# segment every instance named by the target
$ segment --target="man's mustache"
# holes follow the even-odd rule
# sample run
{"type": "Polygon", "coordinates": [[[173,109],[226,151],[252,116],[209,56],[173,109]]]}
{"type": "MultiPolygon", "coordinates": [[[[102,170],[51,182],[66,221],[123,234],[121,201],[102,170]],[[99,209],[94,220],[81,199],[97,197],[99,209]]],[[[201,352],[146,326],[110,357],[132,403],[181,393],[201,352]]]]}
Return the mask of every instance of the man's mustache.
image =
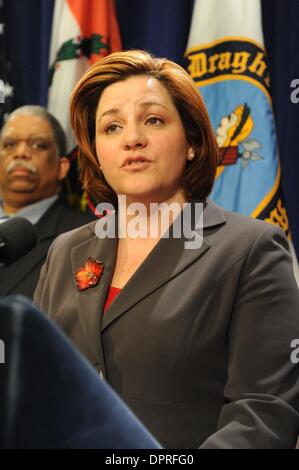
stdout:
{"type": "Polygon", "coordinates": [[[7,174],[11,173],[15,168],[22,169],[24,169],[32,173],[32,174],[36,174],[37,173],[37,169],[35,165],[29,162],[19,159],[21,160],[14,160],[7,165],[6,170],[7,174]]]}

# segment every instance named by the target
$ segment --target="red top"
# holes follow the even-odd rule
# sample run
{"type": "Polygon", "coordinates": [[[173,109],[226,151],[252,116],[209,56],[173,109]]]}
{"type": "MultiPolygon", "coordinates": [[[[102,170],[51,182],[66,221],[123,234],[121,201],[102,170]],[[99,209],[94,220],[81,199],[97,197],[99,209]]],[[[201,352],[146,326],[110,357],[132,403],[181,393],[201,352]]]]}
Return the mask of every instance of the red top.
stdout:
{"type": "Polygon", "coordinates": [[[111,286],[110,287],[106,301],[104,307],[104,314],[109,307],[112,302],[117,296],[120,292],[121,290],[122,289],[111,286]]]}

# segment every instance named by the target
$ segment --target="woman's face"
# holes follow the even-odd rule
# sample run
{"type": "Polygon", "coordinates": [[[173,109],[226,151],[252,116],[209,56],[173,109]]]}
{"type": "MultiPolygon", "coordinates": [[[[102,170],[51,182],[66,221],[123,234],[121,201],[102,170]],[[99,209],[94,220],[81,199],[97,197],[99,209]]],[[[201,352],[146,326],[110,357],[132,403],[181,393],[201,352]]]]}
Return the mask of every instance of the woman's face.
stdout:
{"type": "Polygon", "coordinates": [[[112,84],[105,89],[99,101],[96,116],[96,150],[101,169],[108,183],[118,195],[127,195],[127,201],[161,202],[174,201],[182,202],[186,200],[182,182],[183,173],[186,165],[188,146],[183,125],[178,112],[168,92],[158,80],[144,76],[129,78],[123,81],[112,84]]]}

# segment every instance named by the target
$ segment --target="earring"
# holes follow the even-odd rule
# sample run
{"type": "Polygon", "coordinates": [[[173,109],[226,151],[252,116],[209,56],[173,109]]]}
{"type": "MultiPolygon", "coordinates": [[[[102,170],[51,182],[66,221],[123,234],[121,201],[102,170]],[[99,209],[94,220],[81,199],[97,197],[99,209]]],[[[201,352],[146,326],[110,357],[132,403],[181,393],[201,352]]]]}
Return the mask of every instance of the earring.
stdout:
{"type": "Polygon", "coordinates": [[[187,159],[189,160],[193,160],[195,156],[195,152],[193,148],[194,147],[189,147],[188,152],[188,154],[187,159]]]}

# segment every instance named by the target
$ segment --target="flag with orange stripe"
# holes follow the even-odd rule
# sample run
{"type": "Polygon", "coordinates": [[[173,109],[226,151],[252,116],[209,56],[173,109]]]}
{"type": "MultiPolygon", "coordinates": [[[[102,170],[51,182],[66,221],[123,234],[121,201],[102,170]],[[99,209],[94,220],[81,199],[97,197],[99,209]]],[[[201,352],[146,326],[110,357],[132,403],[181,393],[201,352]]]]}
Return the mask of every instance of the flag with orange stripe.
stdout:
{"type": "Polygon", "coordinates": [[[75,85],[90,65],[111,52],[122,49],[119,29],[116,16],[114,0],[56,0],[54,9],[50,56],[50,83],[48,99],[48,110],[55,115],[66,131],[68,142],[68,149],[71,150],[75,144],[69,118],[69,107],[70,95],[75,85]]]}

